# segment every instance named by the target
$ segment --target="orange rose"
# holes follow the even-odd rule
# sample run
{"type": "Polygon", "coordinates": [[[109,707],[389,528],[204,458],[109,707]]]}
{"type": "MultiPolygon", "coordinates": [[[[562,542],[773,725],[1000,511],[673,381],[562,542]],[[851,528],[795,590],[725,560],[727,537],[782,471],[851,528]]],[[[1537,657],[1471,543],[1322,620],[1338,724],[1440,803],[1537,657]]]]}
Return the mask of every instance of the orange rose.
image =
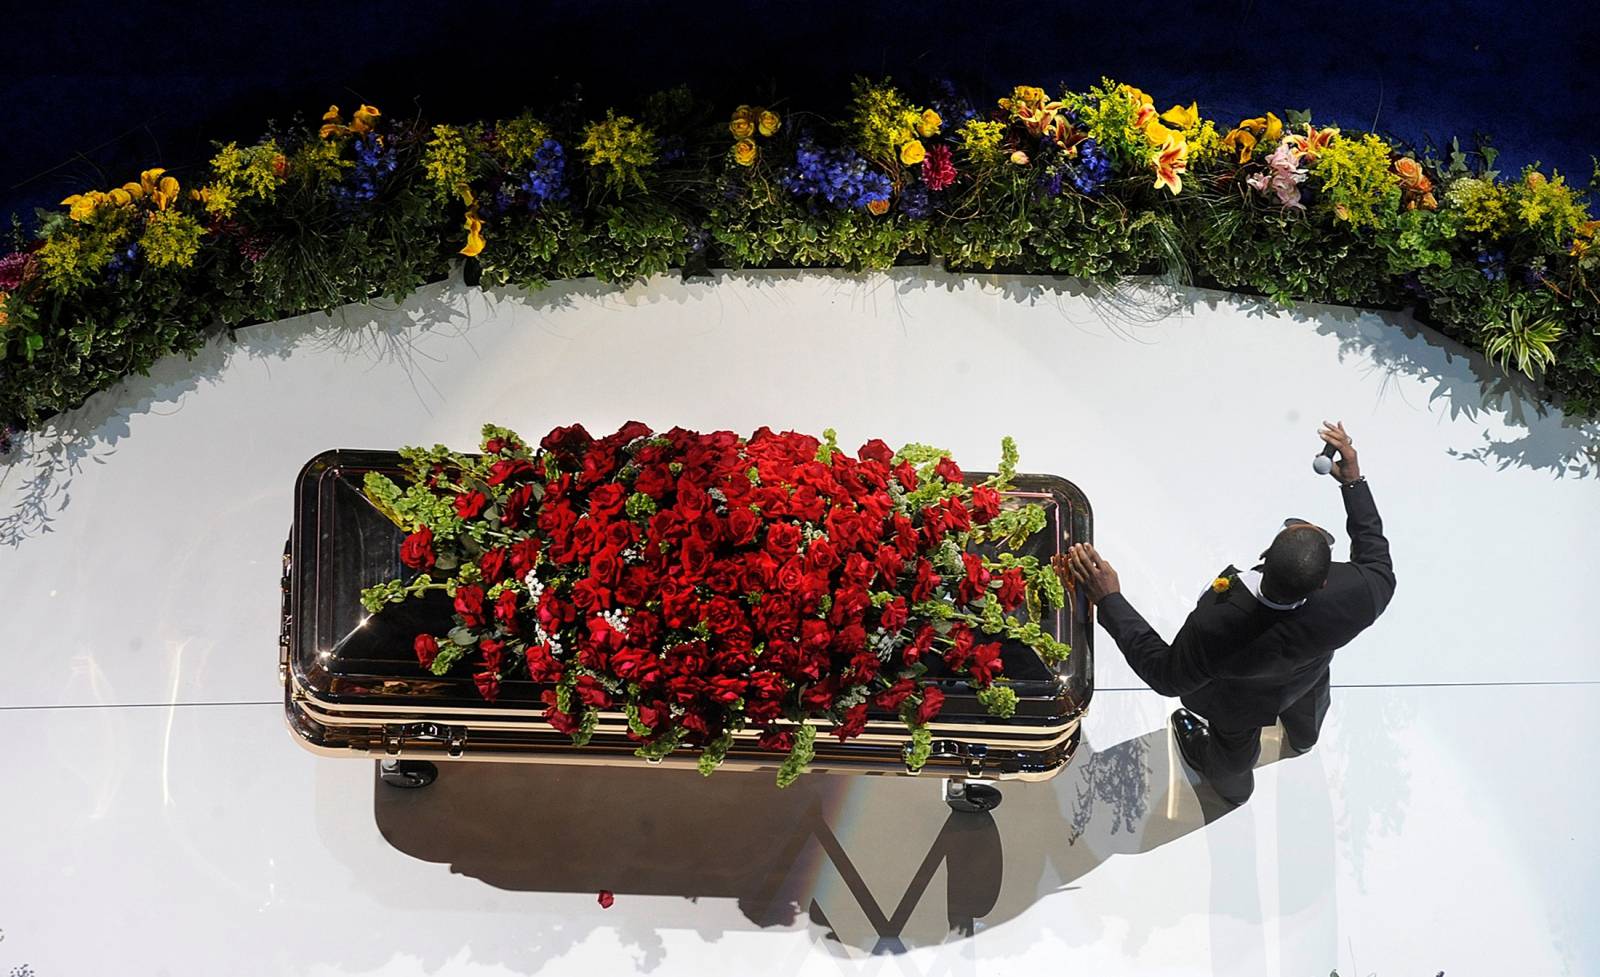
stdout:
{"type": "Polygon", "coordinates": [[[875,216],[880,216],[888,212],[889,206],[887,199],[874,199],[868,203],[867,210],[875,216]]]}

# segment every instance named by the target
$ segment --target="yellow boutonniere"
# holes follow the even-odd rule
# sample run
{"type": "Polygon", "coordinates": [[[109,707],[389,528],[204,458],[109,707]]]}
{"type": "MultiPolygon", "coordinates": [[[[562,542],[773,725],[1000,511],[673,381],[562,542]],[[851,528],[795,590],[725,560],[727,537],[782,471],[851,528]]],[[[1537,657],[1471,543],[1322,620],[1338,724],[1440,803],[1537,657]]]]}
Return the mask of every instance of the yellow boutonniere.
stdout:
{"type": "Polygon", "coordinates": [[[1227,592],[1231,586],[1231,580],[1227,577],[1217,577],[1211,584],[1211,588],[1214,593],[1223,594],[1227,592]]]}

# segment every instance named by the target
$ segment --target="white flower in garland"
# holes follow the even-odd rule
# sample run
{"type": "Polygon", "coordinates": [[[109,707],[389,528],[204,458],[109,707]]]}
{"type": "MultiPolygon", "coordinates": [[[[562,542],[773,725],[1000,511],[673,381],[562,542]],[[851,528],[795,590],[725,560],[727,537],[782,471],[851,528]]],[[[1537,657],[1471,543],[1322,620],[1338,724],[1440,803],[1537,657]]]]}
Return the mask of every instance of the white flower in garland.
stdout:
{"type": "Polygon", "coordinates": [[[530,569],[522,580],[529,592],[530,603],[537,603],[541,596],[544,590],[544,584],[536,575],[536,570],[530,569]]]}
{"type": "Polygon", "coordinates": [[[623,635],[627,634],[628,618],[619,610],[601,611],[597,616],[608,624],[612,630],[623,635]]]}

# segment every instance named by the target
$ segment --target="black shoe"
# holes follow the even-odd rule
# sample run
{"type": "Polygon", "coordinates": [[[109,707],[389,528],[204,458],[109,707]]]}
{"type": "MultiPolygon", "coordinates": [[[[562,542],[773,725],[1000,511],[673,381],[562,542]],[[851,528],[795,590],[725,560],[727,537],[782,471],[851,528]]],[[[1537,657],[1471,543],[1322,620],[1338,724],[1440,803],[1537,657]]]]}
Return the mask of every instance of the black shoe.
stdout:
{"type": "Polygon", "coordinates": [[[1202,720],[1184,708],[1179,708],[1171,715],[1171,726],[1180,755],[1185,763],[1198,774],[1204,776],[1203,760],[1209,738],[1209,731],[1202,720]]]}
{"type": "Polygon", "coordinates": [[[1288,758],[1297,757],[1310,751],[1314,744],[1303,747],[1295,745],[1291,739],[1286,734],[1281,738],[1280,753],[1281,758],[1288,758]]]}

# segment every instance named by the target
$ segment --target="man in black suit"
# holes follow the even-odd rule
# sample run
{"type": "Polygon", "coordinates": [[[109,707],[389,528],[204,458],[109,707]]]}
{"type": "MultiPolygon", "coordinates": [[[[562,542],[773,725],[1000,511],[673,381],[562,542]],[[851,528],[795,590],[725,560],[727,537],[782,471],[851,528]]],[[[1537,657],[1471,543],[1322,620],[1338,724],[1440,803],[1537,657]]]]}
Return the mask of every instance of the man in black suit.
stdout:
{"type": "Polygon", "coordinates": [[[1340,424],[1325,423],[1318,435],[1339,454],[1330,474],[1341,484],[1351,545],[1349,563],[1331,561],[1332,533],[1303,520],[1288,520],[1254,568],[1241,572],[1230,564],[1204,593],[1169,647],[1122,594],[1116,572],[1091,545],[1077,544],[1056,559],[1055,568],[1069,585],[1082,590],[1098,607],[1102,625],[1114,639],[1135,673],[1160,695],[1181,696],[1183,706],[1172,714],[1173,731],[1183,758],[1224,800],[1241,805],[1254,789],[1253,767],[1259,755],[1261,729],[1282,721],[1288,756],[1302,753],[1314,746],[1329,705],[1330,663],[1334,652],[1375,621],[1391,600],[1395,583],[1388,542],[1350,438],[1340,424]]]}

